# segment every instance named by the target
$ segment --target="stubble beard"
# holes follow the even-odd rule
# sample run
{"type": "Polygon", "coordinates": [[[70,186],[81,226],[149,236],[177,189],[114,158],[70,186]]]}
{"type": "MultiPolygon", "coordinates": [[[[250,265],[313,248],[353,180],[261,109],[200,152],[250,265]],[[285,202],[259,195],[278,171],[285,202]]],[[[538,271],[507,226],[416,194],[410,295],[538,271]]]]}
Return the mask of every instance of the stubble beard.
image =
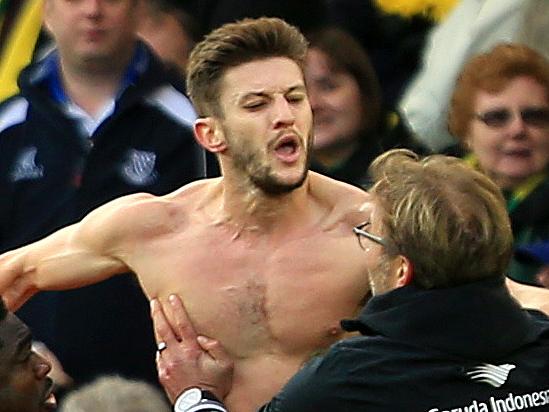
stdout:
{"type": "Polygon", "coordinates": [[[312,140],[312,131],[307,140],[305,149],[306,151],[306,157],[301,176],[293,182],[286,182],[276,176],[271,165],[261,159],[260,153],[256,150],[255,151],[244,144],[235,144],[232,142],[233,151],[232,155],[233,161],[233,165],[246,176],[248,177],[253,187],[259,189],[264,195],[271,196],[280,196],[289,193],[302,186],[307,176],[310,163],[312,140]]]}

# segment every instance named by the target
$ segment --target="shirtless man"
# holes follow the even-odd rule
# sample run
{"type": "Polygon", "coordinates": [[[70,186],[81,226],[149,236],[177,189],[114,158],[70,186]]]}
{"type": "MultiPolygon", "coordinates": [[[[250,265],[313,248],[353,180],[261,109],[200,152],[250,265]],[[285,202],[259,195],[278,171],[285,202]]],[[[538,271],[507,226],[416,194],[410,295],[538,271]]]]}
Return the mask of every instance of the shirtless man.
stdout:
{"type": "Polygon", "coordinates": [[[233,391],[226,400],[233,411],[251,411],[270,399],[312,353],[328,346],[343,335],[338,320],[356,313],[368,292],[364,254],[351,228],[364,220],[360,209],[367,195],[361,190],[308,171],[308,154],[311,143],[312,117],[302,73],[307,43],[297,30],[278,19],[260,19],[224,26],[211,34],[193,51],[188,70],[188,89],[201,118],[195,124],[196,139],[207,149],[218,155],[224,177],[195,182],[163,197],[141,194],[122,197],[95,210],[79,223],[65,228],[40,241],[0,256],[0,290],[10,308],[15,309],[38,290],[75,288],[130,270],[136,273],[147,296],[164,301],[170,293],[177,293],[183,300],[198,331],[222,342],[236,362],[233,391]]]}
{"type": "Polygon", "coordinates": [[[195,137],[208,150],[217,154],[223,174],[222,178],[197,181],[163,197],[141,194],[119,198],[95,210],[79,223],[65,228],[42,240],[0,256],[0,291],[10,308],[16,308],[37,291],[81,287],[129,270],[135,272],[147,296],[165,303],[169,295],[174,293],[180,296],[198,333],[214,338],[222,343],[235,363],[233,389],[225,399],[232,412],[252,411],[269,400],[313,353],[323,349],[343,336],[339,321],[357,313],[369,291],[366,255],[351,228],[365,221],[368,213],[361,211],[369,196],[361,190],[306,170],[311,141],[312,117],[302,73],[307,43],[297,30],[278,19],[263,18],[226,25],[214,31],[193,50],[188,68],[188,90],[200,117],[195,124],[195,137]]]}

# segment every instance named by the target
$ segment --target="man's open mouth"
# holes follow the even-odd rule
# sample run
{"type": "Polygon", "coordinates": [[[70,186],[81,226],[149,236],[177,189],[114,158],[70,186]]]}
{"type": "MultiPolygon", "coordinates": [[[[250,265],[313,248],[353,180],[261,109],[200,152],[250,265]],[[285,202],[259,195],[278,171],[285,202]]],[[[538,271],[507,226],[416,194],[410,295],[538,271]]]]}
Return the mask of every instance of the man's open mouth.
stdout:
{"type": "Polygon", "coordinates": [[[278,140],[274,147],[274,150],[277,155],[277,157],[284,161],[289,162],[295,161],[299,155],[299,149],[300,145],[299,142],[299,138],[295,135],[287,135],[278,140]]]}

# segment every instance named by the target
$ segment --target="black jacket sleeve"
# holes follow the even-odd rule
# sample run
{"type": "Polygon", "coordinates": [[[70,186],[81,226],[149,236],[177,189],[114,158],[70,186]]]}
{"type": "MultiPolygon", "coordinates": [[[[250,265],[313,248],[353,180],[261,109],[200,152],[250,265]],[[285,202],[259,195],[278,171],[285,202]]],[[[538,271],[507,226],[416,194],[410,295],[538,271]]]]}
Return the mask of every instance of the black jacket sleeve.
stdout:
{"type": "MultiPolygon", "coordinates": [[[[315,357],[302,368],[269,403],[262,407],[258,412],[314,412],[334,410],[353,410],[342,407],[349,402],[349,383],[347,377],[344,359],[340,356],[341,352],[332,350],[325,355],[327,356],[315,357]]],[[[347,357],[343,353],[343,358],[347,357]]]]}

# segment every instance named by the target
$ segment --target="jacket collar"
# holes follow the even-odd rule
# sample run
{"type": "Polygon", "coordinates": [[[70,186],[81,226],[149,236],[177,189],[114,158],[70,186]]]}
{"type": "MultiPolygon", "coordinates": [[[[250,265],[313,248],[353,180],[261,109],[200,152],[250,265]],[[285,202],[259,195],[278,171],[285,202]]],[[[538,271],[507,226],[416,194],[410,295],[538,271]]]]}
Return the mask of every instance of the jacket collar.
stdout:
{"type": "Polygon", "coordinates": [[[428,347],[458,356],[482,360],[500,357],[527,343],[534,341],[540,334],[546,332],[547,326],[543,328],[535,322],[534,315],[522,309],[510,295],[501,276],[450,288],[425,290],[413,285],[409,285],[372,298],[356,320],[342,321],[343,328],[348,331],[359,331],[365,335],[381,335],[420,346],[428,347]]]}

